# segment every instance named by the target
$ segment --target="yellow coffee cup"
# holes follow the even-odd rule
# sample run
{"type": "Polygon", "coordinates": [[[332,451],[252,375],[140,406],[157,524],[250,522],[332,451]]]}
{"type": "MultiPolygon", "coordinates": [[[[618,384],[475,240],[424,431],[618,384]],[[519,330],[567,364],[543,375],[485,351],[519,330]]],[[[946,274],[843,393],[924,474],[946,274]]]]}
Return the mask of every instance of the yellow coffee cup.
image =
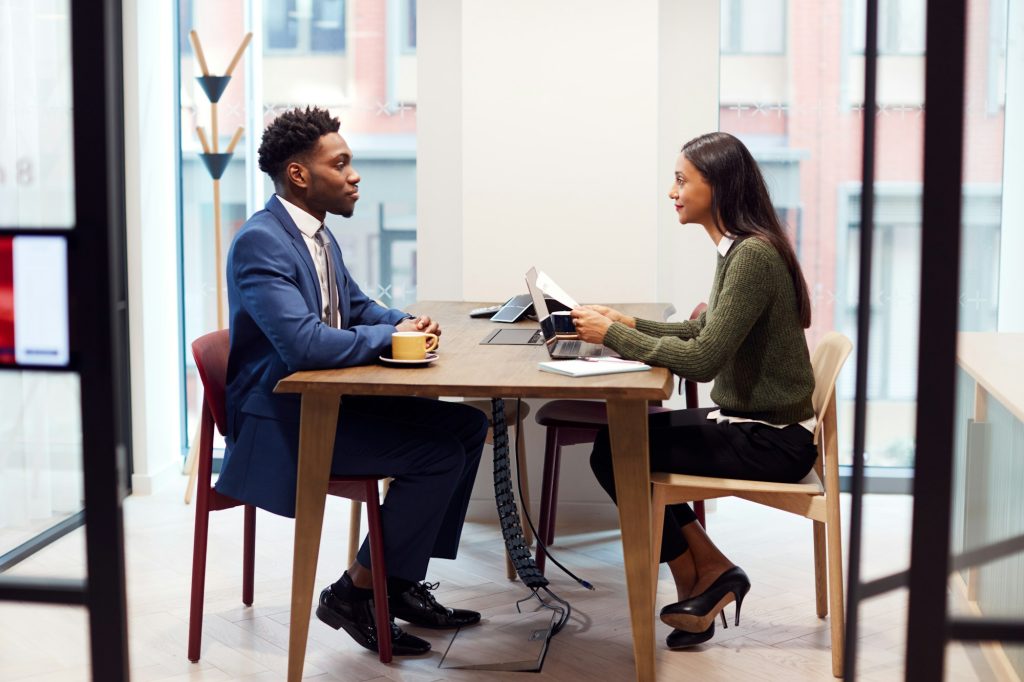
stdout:
{"type": "Polygon", "coordinates": [[[437,334],[415,331],[404,331],[392,333],[392,357],[397,360],[424,360],[427,352],[436,349],[438,345],[438,338],[437,334]]]}

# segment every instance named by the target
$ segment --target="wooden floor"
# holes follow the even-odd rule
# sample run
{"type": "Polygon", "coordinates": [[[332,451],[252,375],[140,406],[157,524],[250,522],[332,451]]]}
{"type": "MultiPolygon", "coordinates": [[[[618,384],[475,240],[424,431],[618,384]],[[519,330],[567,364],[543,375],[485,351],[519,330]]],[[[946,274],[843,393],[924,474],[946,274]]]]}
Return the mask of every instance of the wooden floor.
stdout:
{"type": "MultiPolygon", "coordinates": [[[[285,679],[292,522],[260,512],[257,525],[256,600],[252,609],[240,603],[241,510],[220,511],[212,516],[202,660],[194,665],[186,657],[193,509],[182,505],[179,489],[127,500],[125,508],[132,679],[138,682],[216,681],[265,682],[285,679]]],[[[749,573],[753,586],[743,608],[741,626],[718,631],[709,643],[687,652],[672,652],[663,645],[669,628],[659,623],[657,666],[661,680],[831,680],[828,621],[815,618],[810,522],[740,501],[726,499],[709,518],[710,532],[726,553],[749,573]]],[[[623,579],[621,547],[616,529],[575,526],[568,522],[560,529],[555,556],[598,588],[586,591],[552,568],[553,590],[573,603],[574,620],[552,641],[542,674],[530,678],[517,673],[455,671],[437,668],[451,634],[408,628],[431,641],[435,652],[420,659],[399,659],[386,667],[348,638],[312,619],[305,676],[318,682],[341,680],[630,680],[633,676],[630,632],[623,579]]],[[[0,680],[41,682],[89,680],[85,611],[68,607],[0,605],[0,680]]],[[[443,604],[481,610],[484,616],[510,614],[525,590],[504,578],[503,546],[493,523],[466,523],[459,560],[433,562],[428,578],[442,581],[437,593],[443,604]]],[[[866,602],[861,613],[859,680],[902,680],[906,594],[900,591],[866,602]]],[[[905,566],[908,554],[910,498],[894,496],[868,496],[866,509],[867,543],[864,554],[867,578],[905,566]]],[[[80,529],[10,571],[19,575],[83,576],[83,536],[80,529]]],[[[335,579],[344,564],[348,503],[330,498],[316,582],[321,586],[335,579]]],[[[992,680],[979,653],[954,644],[947,650],[947,680],[992,680]]],[[[658,606],[675,600],[671,579],[663,566],[659,588],[658,606]]]]}

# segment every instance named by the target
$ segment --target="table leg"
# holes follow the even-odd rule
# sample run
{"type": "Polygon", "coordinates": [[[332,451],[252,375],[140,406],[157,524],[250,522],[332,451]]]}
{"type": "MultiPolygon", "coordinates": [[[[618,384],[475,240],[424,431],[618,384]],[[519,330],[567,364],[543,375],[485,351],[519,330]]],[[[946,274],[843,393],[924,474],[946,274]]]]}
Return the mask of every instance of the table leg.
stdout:
{"type": "Polygon", "coordinates": [[[324,395],[309,393],[302,396],[296,499],[295,534],[293,554],[293,568],[288,661],[288,682],[299,682],[302,676],[308,633],[316,569],[321,537],[324,511],[339,411],[339,399],[337,395],[324,395]]]}
{"type": "Polygon", "coordinates": [[[652,557],[650,467],[649,463],[647,405],[643,400],[607,400],[614,475],[622,538],[637,680],[644,682],[655,681],[654,619],[655,588],[651,566],[652,557]]]}

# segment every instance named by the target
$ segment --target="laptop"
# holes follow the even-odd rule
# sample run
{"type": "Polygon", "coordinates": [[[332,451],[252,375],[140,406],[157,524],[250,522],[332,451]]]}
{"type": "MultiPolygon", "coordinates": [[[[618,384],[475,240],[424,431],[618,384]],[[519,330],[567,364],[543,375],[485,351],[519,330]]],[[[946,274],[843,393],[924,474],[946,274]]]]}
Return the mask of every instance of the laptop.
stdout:
{"type": "Polygon", "coordinates": [[[555,332],[553,320],[551,319],[545,299],[537,284],[537,268],[531,268],[526,274],[526,283],[530,294],[533,300],[535,309],[544,339],[546,349],[552,359],[573,359],[587,357],[620,357],[614,351],[600,344],[595,344],[576,339],[558,339],[555,332]]]}

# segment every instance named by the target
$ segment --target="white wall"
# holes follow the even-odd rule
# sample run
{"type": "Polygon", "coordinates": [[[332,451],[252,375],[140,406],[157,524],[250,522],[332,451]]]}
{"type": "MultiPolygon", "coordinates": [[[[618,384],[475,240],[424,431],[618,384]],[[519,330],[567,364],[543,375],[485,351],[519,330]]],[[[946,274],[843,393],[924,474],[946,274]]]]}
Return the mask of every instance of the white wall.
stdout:
{"type": "MultiPolygon", "coordinates": [[[[524,289],[523,274],[532,264],[548,272],[578,299],[586,301],[670,301],[685,314],[708,294],[715,261],[713,246],[700,227],[678,225],[667,195],[679,146],[695,135],[717,129],[718,93],[718,3],[693,0],[644,0],[631,3],[527,0],[514,3],[471,3],[458,0],[430,0],[419,5],[418,186],[419,298],[500,301],[524,289]]],[[[586,446],[564,452],[559,514],[576,506],[610,506],[586,466],[586,446]]],[[[543,436],[530,417],[527,435],[535,500],[540,483],[543,436]]],[[[477,500],[493,508],[489,466],[482,465],[477,500]]]]}
{"type": "Polygon", "coordinates": [[[1013,189],[1024,186],[1024,103],[1024,0],[1010,0],[1008,19],[1008,44],[1006,66],[1007,86],[1006,90],[1004,144],[1004,162],[998,328],[999,332],[1024,332],[1024,298],[1020,295],[1024,288],[1024,269],[1019,266],[1024,253],[1024,194],[1013,189]]]}
{"type": "Polygon", "coordinates": [[[180,432],[181,424],[177,257],[176,155],[174,121],[175,100],[173,87],[175,47],[173,33],[166,28],[174,21],[174,4],[126,0],[123,6],[124,42],[124,87],[127,239],[133,438],[133,493],[146,495],[162,480],[175,480],[180,467],[180,432]]]}

